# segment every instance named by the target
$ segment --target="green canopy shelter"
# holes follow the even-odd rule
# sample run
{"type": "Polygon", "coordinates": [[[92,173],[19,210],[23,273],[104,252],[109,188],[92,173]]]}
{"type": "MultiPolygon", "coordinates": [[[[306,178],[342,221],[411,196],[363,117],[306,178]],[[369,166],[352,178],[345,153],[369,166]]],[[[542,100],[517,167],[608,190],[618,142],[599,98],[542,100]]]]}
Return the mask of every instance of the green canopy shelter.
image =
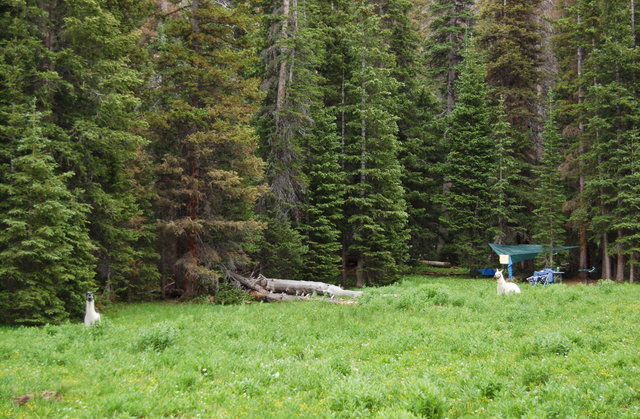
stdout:
{"type": "MultiPolygon", "coordinates": [[[[505,245],[490,243],[489,245],[495,253],[500,256],[500,263],[508,265],[509,278],[512,278],[512,264],[518,262],[536,258],[540,253],[549,252],[549,246],[532,244],[510,245],[505,245]],[[508,261],[504,260],[508,257],[508,261]]],[[[579,247],[577,246],[555,246],[551,249],[553,253],[579,247]]]]}

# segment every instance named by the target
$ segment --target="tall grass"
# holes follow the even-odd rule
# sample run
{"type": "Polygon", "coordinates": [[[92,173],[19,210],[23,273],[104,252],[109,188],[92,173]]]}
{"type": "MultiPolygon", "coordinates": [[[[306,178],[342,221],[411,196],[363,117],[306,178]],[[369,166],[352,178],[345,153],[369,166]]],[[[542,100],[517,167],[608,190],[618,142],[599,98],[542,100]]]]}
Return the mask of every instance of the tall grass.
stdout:
{"type": "Polygon", "coordinates": [[[208,417],[532,417],[640,417],[640,287],[629,285],[574,286],[556,285],[539,289],[522,284],[522,295],[497,296],[495,283],[489,280],[433,279],[414,276],[394,286],[367,290],[359,306],[346,306],[317,302],[241,305],[237,306],[142,304],[114,307],[102,315],[106,319],[99,327],[87,328],[78,323],[38,328],[0,329],[0,417],[157,417],[161,416],[208,417]],[[34,397],[21,406],[13,400],[28,393],[34,397]]]}

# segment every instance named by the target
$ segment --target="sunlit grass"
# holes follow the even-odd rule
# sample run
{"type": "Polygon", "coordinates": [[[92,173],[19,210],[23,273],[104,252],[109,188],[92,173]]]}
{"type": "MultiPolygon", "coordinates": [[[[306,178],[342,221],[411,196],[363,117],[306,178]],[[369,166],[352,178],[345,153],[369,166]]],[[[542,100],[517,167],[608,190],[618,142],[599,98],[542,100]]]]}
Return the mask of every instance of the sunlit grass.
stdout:
{"type": "Polygon", "coordinates": [[[640,287],[631,285],[575,286],[556,285],[538,289],[522,283],[523,295],[497,296],[493,280],[436,279],[414,276],[395,286],[366,290],[360,306],[310,302],[229,306],[164,304],[160,303],[112,307],[103,316],[106,320],[100,327],[86,328],[80,323],[38,328],[0,329],[0,417],[156,417],[160,416],[213,417],[522,417],[640,417],[640,287]],[[16,397],[29,394],[34,397],[21,406],[13,401],[16,397]]]}

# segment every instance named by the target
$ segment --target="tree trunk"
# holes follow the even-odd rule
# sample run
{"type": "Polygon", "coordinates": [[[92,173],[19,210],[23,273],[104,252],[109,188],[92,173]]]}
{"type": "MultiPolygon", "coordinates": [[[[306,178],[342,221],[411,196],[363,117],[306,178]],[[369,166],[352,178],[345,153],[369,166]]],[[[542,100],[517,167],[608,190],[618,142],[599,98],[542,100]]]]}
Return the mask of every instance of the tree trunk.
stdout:
{"type": "Polygon", "coordinates": [[[265,289],[266,289],[274,293],[285,293],[295,295],[308,295],[312,294],[325,295],[332,297],[350,297],[354,298],[362,296],[363,292],[359,291],[344,290],[337,286],[321,282],[311,281],[301,281],[269,278],[263,277],[262,280],[266,282],[265,289]]]}
{"type": "Polygon", "coordinates": [[[365,281],[364,279],[365,275],[364,271],[365,263],[364,256],[361,252],[358,257],[356,271],[356,287],[361,289],[364,285],[365,281]]]}
{"type": "MultiPolygon", "coordinates": [[[[454,39],[454,35],[451,31],[449,34],[449,42],[451,45],[448,52],[447,86],[447,105],[446,110],[448,115],[451,113],[455,105],[455,90],[456,68],[457,63],[455,50],[453,46],[454,39]]],[[[457,18],[453,18],[453,23],[454,27],[457,22],[457,18]]]]}
{"type": "Polygon", "coordinates": [[[359,291],[355,291],[345,290],[333,285],[321,282],[311,281],[299,281],[283,279],[267,278],[260,274],[257,278],[248,278],[231,271],[227,271],[227,277],[241,286],[242,288],[250,290],[251,295],[261,300],[268,301],[279,301],[309,299],[308,295],[314,294],[328,296],[332,299],[336,297],[343,297],[358,298],[364,294],[359,291]]]}
{"type": "Polygon", "coordinates": [[[199,192],[197,187],[198,171],[197,159],[191,149],[191,146],[188,146],[190,157],[188,158],[189,170],[192,184],[192,189],[187,204],[187,212],[192,224],[187,231],[187,248],[192,264],[191,268],[187,267],[184,277],[184,297],[191,297],[195,294],[196,288],[195,286],[198,278],[197,274],[193,269],[199,265],[198,238],[198,231],[193,225],[198,218],[199,203],[199,192]]]}
{"type": "MultiPolygon", "coordinates": [[[[359,180],[361,188],[360,192],[361,198],[364,198],[364,190],[366,182],[366,172],[367,143],[366,120],[361,116],[361,148],[360,171],[359,180]]],[[[356,271],[356,287],[361,288],[365,282],[364,276],[365,256],[361,251],[358,256],[356,271]]],[[[366,91],[364,81],[364,79],[361,84],[362,92],[361,105],[363,111],[366,103],[366,91]]],[[[365,59],[361,58],[361,67],[364,73],[365,65],[365,59]]]]}
{"type": "MultiPolygon", "coordinates": [[[[345,172],[346,166],[345,157],[346,131],[345,106],[346,102],[345,83],[345,72],[343,68],[342,72],[341,89],[340,125],[341,135],[341,166],[342,172],[345,172]]],[[[347,259],[348,255],[346,229],[342,228],[342,265],[341,286],[346,287],[348,278],[347,277],[347,259]]]]}
{"type": "MultiPolygon", "coordinates": [[[[278,126],[280,117],[279,113],[282,111],[286,94],[287,68],[287,61],[286,57],[289,50],[284,46],[280,48],[279,60],[280,58],[276,103],[276,113],[275,117],[276,121],[276,126],[278,126]]],[[[281,39],[285,39],[287,35],[289,20],[290,4],[289,0],[283,0],[282,22],[281,33],[281,39]]]]}
{"type": "MultiPolygon", "coordinates": [[[[625,269],[623,249],[619,242],[616,246],[617,257],[616,276],[616,281],[620,282],[624,282],[624,269],[625,269]]],[[[618,233],[618,239],[622,239],[623,235],[622,230],[618,230],[617,235],[618,233]]]]}
{"type": "Polygon", "coordinates": [[[602,239],[602,279],[612,279],[611,268],[611,263],[609,255],[609,246],[608,233],[604,231],[602,239]]]}
{"type": "MultiPolygon", "coordinates": [[[[587,269],[588,259],[587,254],[586,228],[581,221],[579,228],[578,236],[579,242],[579,269],[587,269]]],[[[584,93],[582,88],[583,58],[583,49],[580,45],[577,50],[577,66],[578,88],[578,104],[581,105],[584,101],[584,93]]],[[[579,190],[581,205],[584,206],[583,198],[585,186],[584,164],[580,159],[579,166],[579,190]]],[[[580,121],[578,126],[580,138],[579,143],[579,153],[581,157],[585,151],[585,145],[583,136],[584,128],[582,121],[580,121]]],[[[579,26],[581,23],[581,16],[577,15],[577,22],[579,26]]]]}
{"type": "Polygon", "coordinates": [[[451,262],[435,261],[421,260],[420,262],[429,266],[439,267],[444,268],[450,268],[451,266],[451,262]]]}
{"type": "Polygon", "coordinates": [[[347,271],[347,259],[348,255],[347,248],[345,241],[345,239],[343,239],[342,249],[341,256],[342,271],[341,274],[341,285],[342,287],[346,287],[348,282],[347,271]]]}

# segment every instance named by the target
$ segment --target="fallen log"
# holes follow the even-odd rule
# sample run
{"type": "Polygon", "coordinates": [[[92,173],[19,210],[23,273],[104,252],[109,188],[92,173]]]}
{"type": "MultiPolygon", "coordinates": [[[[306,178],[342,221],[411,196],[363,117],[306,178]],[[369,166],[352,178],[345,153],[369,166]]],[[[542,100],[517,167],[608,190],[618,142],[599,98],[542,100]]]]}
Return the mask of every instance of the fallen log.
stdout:
{"type": "Polygon", "coordinates": [[[260,274],[257,278],[247,277],[243,276],[231,271],[227,271],[227,277],[234,282],[241,288],[246,289],[255,298],[261,301],[273,302],[278,301],[303,300],[312,300],[309,295],[320,295],[329,296],[331,300],[337,297],[346,297],[357,298],[364,294],[360,291],[356,291],[344,290],[337,286],[321,282],[309,281],[301,281],[267,278],[260,274]]]}
{"type": "Polygon", "coordinates": [[[346,290],[334,285],[321,282],[311,281],[300,281],[283,279],[267,278],[261,275],[257,278],[264,284],[266,289],[276,293],[284,293],[296,295],[309,295],[313,294],[329,296],[332,298],[339,297],[345,297],[356,298],[362,296],[364,292],[346,290]]]}
{"type": "Polygon", "coordinates": [[[449,262],[438,261],[420,260],[420,262],[429,266],[439,267],[444,268],[449,268],[451,267],[451,263],[449,262]]]}

